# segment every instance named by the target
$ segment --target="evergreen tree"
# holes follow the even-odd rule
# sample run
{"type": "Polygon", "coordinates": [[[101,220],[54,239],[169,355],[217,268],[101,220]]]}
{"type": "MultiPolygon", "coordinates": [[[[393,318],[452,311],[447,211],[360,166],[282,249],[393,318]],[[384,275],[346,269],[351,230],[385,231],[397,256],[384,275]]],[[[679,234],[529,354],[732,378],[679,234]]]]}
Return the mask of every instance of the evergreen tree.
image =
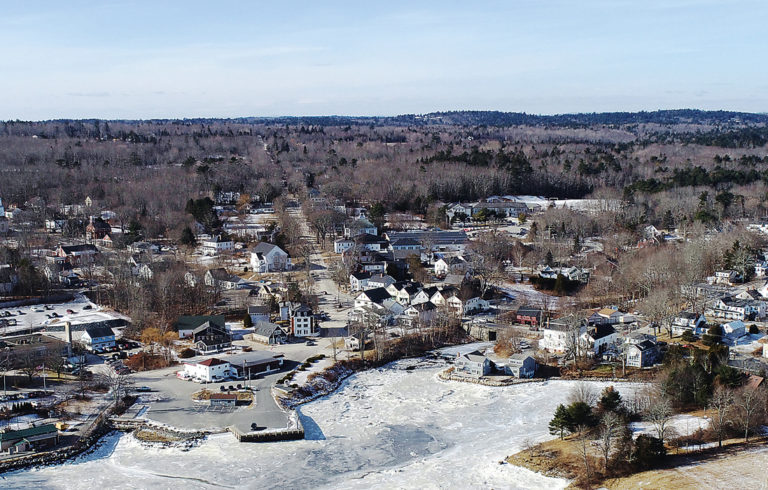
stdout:
{"type": "Polygon", "coordinates": [[[597,421],[592,411],[592,407],[588,404],[584,402],[575,402],[568,406],[567,410],[572,424],[571,429],[574,429],[580,426],[596,426],[597,421]]]}
{"type": "Polygon", "coordinates": [[[702,341],[705,345],[711,346],[722,343],[722,329],[720,325],[715,324],[711,326],[703,336],[702,341]]]}
{"type": "Polygon", "coordinates": [[[570,432],[571,428],[574,426],[568,409],[561,403],[557,408],[552,419],[549,424],[549,432],[553,435],[559,435],[561,440],[563,439],[566,431],[570,432]]]}
{"type": "Polygon", "coordinates": [[[667,230],[671,230],[673,229],[675,224],[673,216],[671,210],[667,210],[664,215],[662,225],[663,228],[667,230]]]}
{"type": "Polygon", "coordinates": [[[253,322],[251,316],[246,312],[243,318],[243,324],[245,329],[252,328],[253,326],[253,322]]]}
{"type": "Polygon", "coordinates": [[[553,255],[551,251],[552,250],[548,250],[546,255],[545,257],[545,261],[546,265],[551,266],[554,262],[553,255]]]}
{"type": "Polygon", "coordinates": [[[180,243],[184,245],[192,246],[196,245],[196,238],[190,227],[187,226],[183,229],[181,234],[180,243]]]}
{"type": "Polygon", "coordinates": [[[601,412],[616,412],[620,410],[622,405],[622,398],[619,392],[615,390],[613,386],[608,386],[603,391],[600,399],[598,403],[598,407],[601,412]]]}

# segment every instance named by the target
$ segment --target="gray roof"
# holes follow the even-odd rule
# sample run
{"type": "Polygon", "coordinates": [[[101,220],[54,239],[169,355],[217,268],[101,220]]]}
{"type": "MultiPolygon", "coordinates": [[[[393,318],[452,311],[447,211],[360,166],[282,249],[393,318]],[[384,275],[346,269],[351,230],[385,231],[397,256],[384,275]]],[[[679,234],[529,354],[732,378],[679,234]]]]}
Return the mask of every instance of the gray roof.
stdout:
{"type": "Polygon", "coordinates": [[[258,322],[254,327],[254,334],[266,337],[270,336],[278,329],[282,334],[283,332],[279,325],[269,322],[258,322]]]}
{"type": "Polygon", "coordinates": [[[105,326],[90,326],[85,329],[85,331],[90,338],[98,338],[105,337],[114,336],[114,332],[113,332],[112,328],[105,326]]]}
{"type": "Polygon", "coordinates": [[[276,248],[282,251],[277,245],[271,243],[265,242],[259,242],[252,250],[252,252],[266,254],[276,248]]]}
{"type": "Polygon", "coordinates": [[[269,306],[265,305],[250,305],[252,306],[248,306],[248,313],[251,314],[269,314],[270,310],[269,306]]]}
{"type": "Polygon", "coordinates": [[[487,359],[487,357],[477,350],[472,352],[465,354],[462,356],[470,361],[475,362],[484,363],[487,359]]]}

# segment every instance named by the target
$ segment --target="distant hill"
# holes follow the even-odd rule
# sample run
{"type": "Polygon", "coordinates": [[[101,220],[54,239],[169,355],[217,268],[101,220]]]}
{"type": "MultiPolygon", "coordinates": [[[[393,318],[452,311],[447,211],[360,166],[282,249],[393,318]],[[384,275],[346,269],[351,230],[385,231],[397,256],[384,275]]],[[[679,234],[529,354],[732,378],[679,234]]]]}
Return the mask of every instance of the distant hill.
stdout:
{"type": "Polygon", "coordinates": [[[523,113],[492,111],[457,111],[399,115],[391,117],[360,117],[348,116],[252,118],[244,118],[240,121],[268,123],[338,126],[347,124],[404,125],[449,125],[472,126],[484,125],[491,126],[563,126],[567,127],[603,125],[618,126],[633,124],[660,124],[745,125],[768,124],[768,114],[762,114],[727,111],[707,111],[690,109],[668,110],[633,112],[583,113],[552,115],[535,115],[523,113]]]}
{"type": "MultiPolygon", "coordinates": [[[[196,124],[232,123],[247,124],[271,124],[317,126],[372,125],[413,126],[442,125],[473,126],[538,126],[561,127],[616,126],[640,124],[653,124],[668,125],[685,124],[727,126],[741,126],[768,125],[768,114],[722,111],[707,111],[691,109],[628,112],[582,113],[551,115],[537,115],[513,112],[489,111],[460,111],[438,112],[423,114],[407,114],[395,116],[292,116],[270,117],[214,118],[130,120],[115,121],[127,124],[146,122],[155,123],[196,124]]],[[[82,120],[61,119],[52,122],[71,122],[94,123],[94,119],[82,120]]],[[[19,121],[8,121],[4,124],[12,124],[19,121]]]]}

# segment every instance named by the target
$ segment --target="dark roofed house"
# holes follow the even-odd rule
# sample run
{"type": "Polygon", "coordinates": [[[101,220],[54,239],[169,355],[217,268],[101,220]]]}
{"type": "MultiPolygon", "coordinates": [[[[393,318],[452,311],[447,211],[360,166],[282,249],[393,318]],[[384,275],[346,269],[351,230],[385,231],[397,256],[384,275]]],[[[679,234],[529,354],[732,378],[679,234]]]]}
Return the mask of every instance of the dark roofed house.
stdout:
{"type": "Polygon", "coordinates": [[[95,256],[99,253],[97,247],[91,244],[82,244],[80,245],[75,245],[65,246],[59,245],[55,252],[55,256],[66,261],[72,265],[78,265],[91,263],[95,260],[95,256]]]}
{"type": "Polygon", "coordinates": [[[637,368],[651,366],[656,362],[659,357],[659,353],[657,345],[655,342],[648,340],[643,340],[637,343],[628,343],[626,347],[626,365],[632,367],[639,367],[637,368]]]}
{"type": "Polygon", "coordinates": [[[516,315],[516,321],[519,323],[530,326],[536,328],[540,325],[542,321],[543,311],[539,308],[532,307],[528,306],[522,306],[517,310],[516,315]]]}
{"type": "Polygon", "coordinates": [[[192,336],[194,330],[203,324],[207,322],[217,325],[224,330],[226,322],[224,315],[198,315],[194,316],[190,315],[185,315],[179,317],[174,326],[178,332],[180,338],[184,338],[192,336]]]}
{"type": "Polygon", "coordinates": [[[231,347],[231,336],[224,326],[209,322],[205,322],[193,330],[192,335],[193,341],[197,350],[202,354],[217,352],[231,347]]]}
{"type": "Polygon", "coordinates": [[[270,318],[270,307],[267,305],[252,305],[248,307],[248,313],[250,317],[253,324],[255,325],[261,322],[268,322],[270,318]]]}
{"type": "Polygon", "coordinates": [[[99,351],[107,348],[111,348],[115,346],[115,335],[111,327],[104,326],[87,326],[81,338],[81,339],[91,351],[99,351]]]}
{"type": "Polygon", "coordinates": [[[243,279],[235,275],[229,273],[223,268],[215,268],[207,271],[204,278],[205,284],[210,287],[215,287],[223,289],[236,289],[245,283],[243,279]]]}

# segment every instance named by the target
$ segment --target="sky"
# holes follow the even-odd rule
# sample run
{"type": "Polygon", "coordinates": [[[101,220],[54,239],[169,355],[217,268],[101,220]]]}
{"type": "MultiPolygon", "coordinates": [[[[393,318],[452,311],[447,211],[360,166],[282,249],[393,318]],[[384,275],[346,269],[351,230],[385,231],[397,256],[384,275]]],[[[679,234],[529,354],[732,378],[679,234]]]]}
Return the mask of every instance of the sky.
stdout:
{"type": "Polygon", "coordinates": [[[768,113],[768,69],[765,32],[768,7],[766,0],[637,0],[377,1],[316,1],[141,0],[61,1],[0,0],[0,119],[106,118],[123,119],[305,115],[395,115],[451,110],[494,110],[545,114],[690,108],[768,113]]]}

